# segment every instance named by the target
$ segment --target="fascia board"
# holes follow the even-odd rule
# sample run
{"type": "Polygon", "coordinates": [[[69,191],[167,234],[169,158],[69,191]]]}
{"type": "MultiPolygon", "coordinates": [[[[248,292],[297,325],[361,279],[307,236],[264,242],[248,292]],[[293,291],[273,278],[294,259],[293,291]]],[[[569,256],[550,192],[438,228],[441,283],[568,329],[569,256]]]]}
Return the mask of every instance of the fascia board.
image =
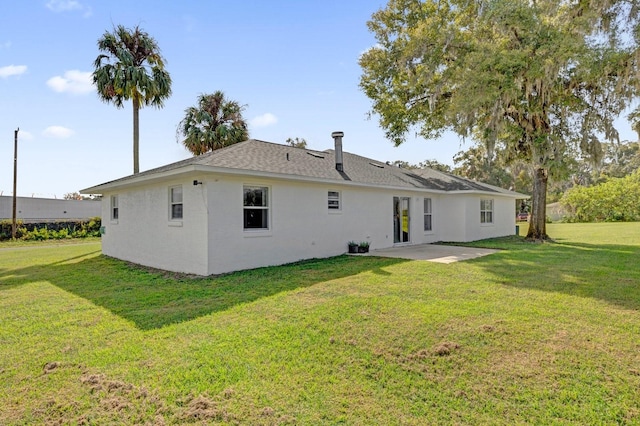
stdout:
{"type": "Polygon", "coordinates": [[[123,180],[117,180],[80,190],[81,194],[99,194],[136,186],[189,174],[217,174],[237,176],[247,176],[257,178],[264,178],[280,180],[315,183],[374,189],[381,189],[399,191],[408,191],[432,194],[468,194],[502,196],[516,199],[529,198],[528,195],[516,193],[504,193],[496,191],[463,190],[457,191],[451,191],[432,189],[409,187],[378,185],[374,184],[339,180],[268,172],[192,164],[163,172],[140,176],[136,176],[123,180]]]}

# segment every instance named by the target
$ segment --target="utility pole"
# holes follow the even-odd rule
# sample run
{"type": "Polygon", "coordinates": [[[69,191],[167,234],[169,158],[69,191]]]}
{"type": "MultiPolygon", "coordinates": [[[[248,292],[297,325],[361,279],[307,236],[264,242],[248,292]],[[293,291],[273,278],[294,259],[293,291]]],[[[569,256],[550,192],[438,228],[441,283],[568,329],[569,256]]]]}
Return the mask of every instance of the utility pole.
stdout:
{"type": "Polygon", "coordinates": [[[12,226],[12,240],[16,238],[17,225],[16,220],[17,193],[17,156],[18,140],[18,136],[19,128],[14,131],[14,164],[13,187],[13,191],[12,226]]]}

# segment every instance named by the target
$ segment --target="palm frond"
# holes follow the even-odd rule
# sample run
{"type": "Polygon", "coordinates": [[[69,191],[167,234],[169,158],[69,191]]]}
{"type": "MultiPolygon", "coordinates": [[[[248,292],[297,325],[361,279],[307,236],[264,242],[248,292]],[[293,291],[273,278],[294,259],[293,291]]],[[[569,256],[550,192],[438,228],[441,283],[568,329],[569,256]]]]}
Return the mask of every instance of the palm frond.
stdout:
{"type": "Polygon", "coordinates": [[[190,107],[185,110],[185,117],[179,124],[176,134],[187,150],[196,155],[222,148],[248,139],[247,123],[242,116],[242,111],[246,108],[235,101],[225,99],[225,94],[219,90],[211,94],[201,94],[198,98],[196,107],[190,107]]]}
{"type": "Polygon", "coordinates": [[[106,31],[97,43],[100,53],[94,61],[93,79],[101,99],[107,102],[112,102],[117,106],[122,106],[123,101],[136,99],[140,101],[140,106],[147,106],[162,107],[165,101],[171,94],[171,77],[164,67],[165,61],[160,52],[157,42],[147,33],[136,27],[132,29],[119,25],[110,32],[106,31]]]}
{"type": "Polygon", "coordinates": [[[171,77],[164,67],[165,62],[161,55],[159,47],[154,39],[138,27],[131,29],[119,25],[110,32],[106,31],[96,44],[100,53],[93,62],[94,68],[92,77],[99,97],[102,101],[113,104],[120,109],[123,105],[124,101],[131,100],[133,104],[134,116],[134,174],[139,172],[138,157],[139,129],[137,120],[138,109],[143,106],[149,106],[162,107],[164,102],[171,94],[171,77]]]}

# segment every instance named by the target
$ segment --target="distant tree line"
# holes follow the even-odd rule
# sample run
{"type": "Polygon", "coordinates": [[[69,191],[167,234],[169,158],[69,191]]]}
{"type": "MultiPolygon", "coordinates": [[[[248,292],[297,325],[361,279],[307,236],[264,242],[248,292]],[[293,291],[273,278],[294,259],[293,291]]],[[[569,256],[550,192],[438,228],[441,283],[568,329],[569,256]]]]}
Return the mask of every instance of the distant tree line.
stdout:
{"type": "MultiPolygon", "coordinates": [[[[625,141],[620,143],[602,143],[602,151],[598,163],[579,155],[563,164],[562,173],[553,174],[549,181],[548,198],[551,202],[560,202],[565,208],[566,214],[563,220],[577,222],[604,221],[629,221],[640,220],[640,184],[640,142],[625,141]]],[[[532,189],[531,168],[523,161],[508,161],[500,150],[489,155],[483,144],[477,144],[464,151],[458,152],[454,157],[454,167],[441,163],[436,160],[426,160],[417,164],[411,164],[405,161],[397,160],[390,164],[408,169],[427,168],[487,183],[526,194],[531,194],[532,189]]]]}

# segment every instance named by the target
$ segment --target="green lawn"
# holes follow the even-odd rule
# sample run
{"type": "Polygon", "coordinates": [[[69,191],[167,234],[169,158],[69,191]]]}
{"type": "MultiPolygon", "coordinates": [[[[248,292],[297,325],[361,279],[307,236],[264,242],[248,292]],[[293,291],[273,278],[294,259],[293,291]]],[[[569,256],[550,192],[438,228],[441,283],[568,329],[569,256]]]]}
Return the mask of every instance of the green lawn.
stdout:
{"type": "Polygon", "coordinates": [[[640,223],[617,224],[552,224],[547,228],[555,243],[531,244],[515,237],[478,243],[506,250],[471,261],[449,264],[347,256],[203,279],[147,270],[101,256],[99,242],[76,244],[0,245],[0,424],[390,424],[640,424],[640,223]]]}

